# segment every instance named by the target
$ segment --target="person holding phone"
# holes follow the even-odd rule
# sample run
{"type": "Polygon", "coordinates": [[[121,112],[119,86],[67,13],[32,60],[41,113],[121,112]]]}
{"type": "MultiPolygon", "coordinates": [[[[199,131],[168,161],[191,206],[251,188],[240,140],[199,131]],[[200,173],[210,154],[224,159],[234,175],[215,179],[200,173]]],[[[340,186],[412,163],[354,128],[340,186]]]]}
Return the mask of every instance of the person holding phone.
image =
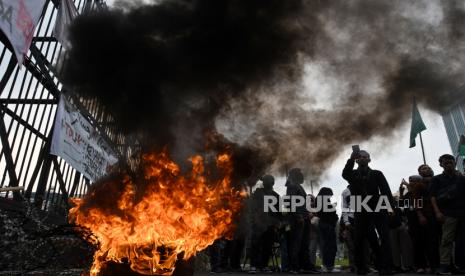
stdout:
{"type": "MultiPolygon", "coordinates": [[[[367,265],[365,261],[364,252],[362,245],[367,238],[371,248],[376,257],[378,267],[380,274],[392,274],[391,266],[392,262],[391,254],[385,252],[391,252],[389,229],[388,213],[385,209],[378,212],[371,212],[363,208],[359,211],[356,210],[354,215],[355,229],[355,261],[358,275],[364,275],[368,273],[367,265]],[[369,234],[373,227],[374,226],[379,236],[380,243],[369,234]]],[[[368,165],[371,161],[370,155],[367,151],[359,150],[359,146],[354,146],[353,151],[344,168],[341,176],[349,183],[351,194],[363,198],[371,195],[371,199],[367,202],[370,209],[375,210],[381,195],[385,196],[393,207],[393,197],[386,179],[381,171],[377,170],[372,170],[368,165]],[[358,163],[358,168],[354,170],[355,163],[358,163]]]]}

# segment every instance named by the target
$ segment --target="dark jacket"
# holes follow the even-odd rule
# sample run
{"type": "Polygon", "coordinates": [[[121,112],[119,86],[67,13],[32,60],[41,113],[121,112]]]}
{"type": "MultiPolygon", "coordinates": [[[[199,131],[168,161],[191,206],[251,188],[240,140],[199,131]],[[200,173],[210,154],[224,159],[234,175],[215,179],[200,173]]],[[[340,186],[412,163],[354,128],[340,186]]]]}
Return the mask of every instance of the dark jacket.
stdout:
{"type": "MultiPolygon", "coordinates": [[[[336,210],[329,212],[325,212],[322,210],[320,210],[317,214],[320,220],[320,223],[325,223],[330,225],[334,227],[336,226],[339,219],[337,214],[336,211],[336,210]]],[[[332,203],[328,200],[327,204],[328,202],[329,204],[332,203]]],[[[318,197],[317,198],[318,200],[318,197]]]]}
{"type": "Polygon", "coordinates": [[[267,190],[263,188],[258,188],[252,195],[252,219],[253,225],[256,230],[260,232],[264,232],[268,227],[272,226],[279,225],[281,218],[281,214],[279,211],[279,201],[280,197],[278,193],[273,190],[267,190]],[[276,202],[278,202],[275,207],[279,212],[271,212],[271,209],[268,213],[264,211],[264,196],[272,196],[276,198],[276,202]]]}
{"type": "MultiPolygon", "coordinates": [[[[307,194],[304,189],[300,184],[294,185],[288,184],[287,186],[286,195],[289,195],[292,199],[292,196],[300,196],[306,198],[307,196],[307,194]]],[[[296,208],[296,213],[294,214],[308,214],[309,212],[307,209],[305,203],[304,206],[300,206],[296,208]]],[[[293,215],[293,213],[290,214],[293,215]]]]}
{"type": "Polygon", "coordinates": [[[445,216],[456,217],[465,217],[465,177],[461,175],[457,174],[451,176],[444,173],[433,177],[429,188],[429,192],[431,197],[435,197],[439,208],[445,216]]]}
{"type": "Polygon", "coordinates": [[[369,166],[365,172],[359,169],[354,170],[355,160],[349,159],[346,164],[343,170],[342,175],[343,178],[348,181],[351,195],[364,196],[371,195],[372,197],[368,202],[368,206],[374,210],[378,202],[379,196],[383,195],[387,196],[390,203],[393,208],[394,206],[394,202],[392,194],[389,186],[386,179],[381,171],[369,169],[369,166]]]}

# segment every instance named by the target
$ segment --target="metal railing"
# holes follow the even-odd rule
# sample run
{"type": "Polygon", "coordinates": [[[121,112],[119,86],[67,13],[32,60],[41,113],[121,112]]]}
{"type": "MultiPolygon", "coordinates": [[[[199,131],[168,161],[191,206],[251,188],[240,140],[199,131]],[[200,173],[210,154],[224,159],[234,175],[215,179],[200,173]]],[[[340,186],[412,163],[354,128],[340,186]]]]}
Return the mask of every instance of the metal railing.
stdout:
{"type": "MultiPolygon", "coordinates": [[[[52,34],[60,0],[47,0],[40,20],[37,26],[31,47],[22,66],[18,66],[12,53],[5,44],[0,43],[0,136],[1,140],[0,155],[0,187],[24,187],[23,191],[4,192],[0,193],[0,197],[4,197],[16,199],[26,198],[32,201],[41,209],[51,211],[66,210],[69,197],[79,197],[84,195],[92,184],[62,159],[49,154],[53,124],[58,101],[61,94],[65,89],[59,79],[62,61],[66,52],[52,34]]],[[[78,98],[79,107],[82,112],[108,141],[113,144],[120,157],[126,157],[131,156],[134,147],[129,146],[128,138],[119,131],[115,126],[113,118],[96,100],[78,98]]],[[[80,14],[96,9],[106,7],[104,1],[92,0],[74,0],[80,14]]]]}

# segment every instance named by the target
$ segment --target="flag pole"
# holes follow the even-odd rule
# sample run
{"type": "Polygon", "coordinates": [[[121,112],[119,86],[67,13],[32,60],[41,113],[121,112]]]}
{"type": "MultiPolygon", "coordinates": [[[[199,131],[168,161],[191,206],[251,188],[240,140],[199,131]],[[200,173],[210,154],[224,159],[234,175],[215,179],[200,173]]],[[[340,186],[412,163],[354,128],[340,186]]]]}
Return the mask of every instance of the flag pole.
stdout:
{"type": "Polygon", "coordinates": [[[426,165],[426,162],[425,155],[423,142],[421,132],[419,133],[420,139],[422,152],[424,164],[426,165]]]}

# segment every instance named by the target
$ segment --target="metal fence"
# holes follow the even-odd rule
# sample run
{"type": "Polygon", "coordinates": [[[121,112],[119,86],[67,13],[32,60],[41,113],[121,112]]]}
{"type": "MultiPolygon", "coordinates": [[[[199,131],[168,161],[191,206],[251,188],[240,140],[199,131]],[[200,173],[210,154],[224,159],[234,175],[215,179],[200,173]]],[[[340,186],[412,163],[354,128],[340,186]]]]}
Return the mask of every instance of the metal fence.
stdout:
{"type": "MultiPolygon", "coordinates": [[[[59,42],[54,38],[52,34],[60,0],[47,0],[40,20],[37,26],[31,47],[22,66],[18,66],[12,53],[5,44],[0,43],[0,136],[1,140],[0,155],[0,187],[24,187],[23,191],[2,192],[0,196],[15,199],[25,198],[32,201],[40,208],[50,211],[58,210],[61,212],[66,209],[69,197],[79,197],[84,195],[91,185],[89,181],[60,158],[49,154],[53,124],[57,105],[60,95],[65,89],[59,79],[62,61],[66,53],[59,42]]],[[[120,156],[127,156],[132,154],[126,137],[114,127],[113,118],[105,109],[94,100],[78,98],[78,103],[81,110],[95,127],[114,145],[120,156]]],[[[106,8],[105,3],[99,0],[75,0],[75,4],[81,14],[97,9],[106,8]]]]}

